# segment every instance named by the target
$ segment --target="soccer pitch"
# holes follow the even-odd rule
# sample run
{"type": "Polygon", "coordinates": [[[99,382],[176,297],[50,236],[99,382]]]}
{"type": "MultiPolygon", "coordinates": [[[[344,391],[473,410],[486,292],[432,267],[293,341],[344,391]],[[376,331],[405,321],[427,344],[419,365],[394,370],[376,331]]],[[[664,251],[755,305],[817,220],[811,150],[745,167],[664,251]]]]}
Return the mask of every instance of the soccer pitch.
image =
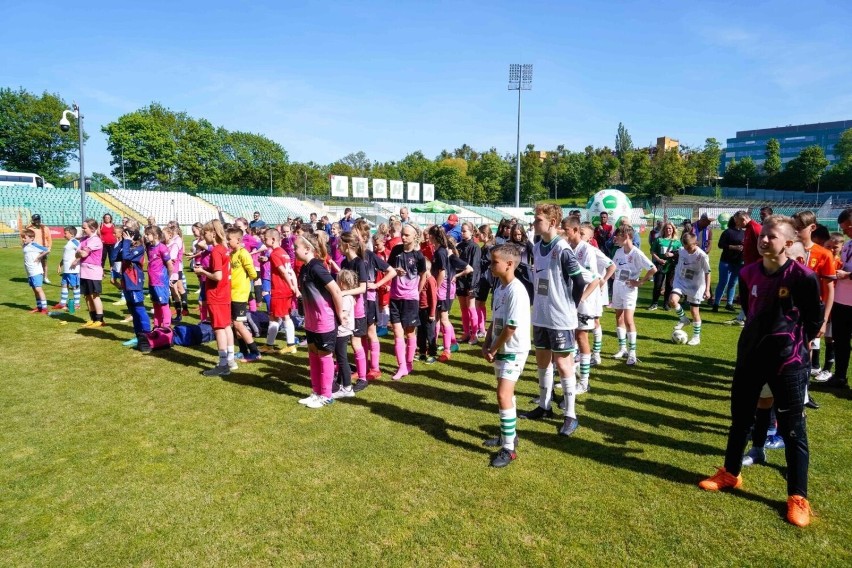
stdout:
{"type": "MultiPolygon", "coordinates": [[[[730,493],[706,494],[695,485],[721,465],[729,420],[729,386],[739,328],[722,325],[732,314],[704,310],[701,346],[672,345],[673,313],[645,310],[652,287],[643,287],[637,312],[639,365],[631,367],[610,358],[616,347],[613,311],[605,312],[604,363],[592,369],[591,392],[578,397],[579,429],[571,439],[555,435],[562,420],[518,421],[519,458],[502,471],[487,467],[491,451],[480,444],[499,430],[493,372],[476,347],[463,346],[449,364],[415,364],[415,373],[399,382],[389,380],[396,366],[390,341],[382,341],[382,379],[354,397],[314,411],[295,402],[310,393],[306,354],[268,356],[221,379],[203,378],[199,372],[215,363],[215,344],[143,355],[120,344],[132,335],[113,287],[104,282],[107,328],[80,329],[85,312],[56,318],[27,314],[34,300],[26,281],[20,248],[0,249],[0,343],[2,430],[0,434],[0,557],[4,566],[221,565],[461,565],[850,566],[852,529],[852,442],[847,432],[852,413],[848,392],[813,391],[821,409],[807,412],[810,443],[810,498],[816,518],[805,530],[787,524],[783,450],[769,450],[769,465],[745,468],[743,489],[730,493]]],[[[532,356],[517,389],[518,411],[529,410],[538,391],[532,356]]],[[[54,285],[45,286],[50,306],[59,299],[56,251],[49,262],[54,285]]]]}

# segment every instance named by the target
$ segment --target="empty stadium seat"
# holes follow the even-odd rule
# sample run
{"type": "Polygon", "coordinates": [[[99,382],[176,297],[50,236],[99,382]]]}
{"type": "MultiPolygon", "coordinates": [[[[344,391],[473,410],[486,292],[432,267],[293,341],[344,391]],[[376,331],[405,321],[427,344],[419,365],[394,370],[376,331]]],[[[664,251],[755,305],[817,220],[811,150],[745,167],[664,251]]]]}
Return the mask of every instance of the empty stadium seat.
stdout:
{"type": "Polygon", "coordinates": [[[153,216],[160,225],[175,219],[180,225],[190,225],[196,222],[204,222],[217,217],[218,213],[215,207],[186,193],[160,191],[117,189],[110,189],[107,193],[146,217],[153,216]]]}

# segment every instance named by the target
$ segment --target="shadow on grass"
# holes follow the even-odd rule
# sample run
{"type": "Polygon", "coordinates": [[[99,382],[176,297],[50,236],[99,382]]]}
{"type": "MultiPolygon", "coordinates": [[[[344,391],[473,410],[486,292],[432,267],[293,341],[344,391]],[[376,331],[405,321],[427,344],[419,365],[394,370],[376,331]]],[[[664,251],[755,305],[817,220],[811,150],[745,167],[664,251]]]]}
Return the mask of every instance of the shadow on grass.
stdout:
{"type": "Polygon", "coordinates": [[[638,403],[661,407],[677,412],[695,415],[702,417],[715,418],[726,421],[730,419],[729,415],[712,412],[703,408],[696,408],[686,405],[627,391],[611,389],[606,388],[602,381],[592,381],[592,389],[593,396],[601,395],[627,399],[631,400],[638,403]]]}
{"type": "MultiPolygon", "coordinates": [[[[450,405],[468,409],[494,413],[496,403],[487,401],[484,396],[475,393],[464,391],[450,391],[434,386],[415,381],[419,375],[410,375],[399,381],[381,381],[373,382],[370,386],[380,386],[404,394],[419,398],[423,398],[450,405]]],[[[444,377],[433,377],[434,380],[440,380],[444,377]]]]}
{"type": "Polygon", "coordinates": [[[482,432],[452,424],[440,417],[434,415],[414,411],[391,404],[383,402],[366,400],[365,398],[355,397],[346,400],[346,404],[362,406],[368,409],[373,413],[391,421],[408,426],[415,426],[438,441],[451,445],[479,454],[487,454],[491,452],[482,446],[454,438],[451,433],[477,438],[482,437],[482,432]]]}
{"type": "Polygon", "coordinates": [[[638,376],[625,377],[619,374],[612,374],[603,376],[598,379],[606,384],[616,383],[640,388],[650,391],[660,391],[692,397],[704,400],[712,400],[725,401],[729,400],[729,396],[709,394],[704,392],[697,392],[693,389],[668,382],[656,380],[652,377],[645,378],[638,376]]]}
{"type": "Polygon", "coordinates": [[[34,307],[33,305],[23,304],[8,302],[1,302],[0,306],[3,306],[15,309],[30,311],[34,307]]]}
{"type": "Polygon", "coordinates": [[[681,353],[649,354],[644,357],[646,362],[653,363],[662,369],[666,366],[679,371],[685,370],[724,384],[730,384],[730,380],[723,377],[732,377],[735,363],[732,359],[728,365],[725,361],[695,354],[691,352],[681,353]],[[707,375],[718,375],[711,378],[707,375]]]}
{"type": "Polygon", "coordinates": [[[604,416],[623,417],[643,423],[655,428],[664,426],[687,432],[703,432],[722,435],[727,435],[728,427],[719,424],[715,424],[674,416],[600,400],[590,398],[585,401],[585,410],[604,416]]]}

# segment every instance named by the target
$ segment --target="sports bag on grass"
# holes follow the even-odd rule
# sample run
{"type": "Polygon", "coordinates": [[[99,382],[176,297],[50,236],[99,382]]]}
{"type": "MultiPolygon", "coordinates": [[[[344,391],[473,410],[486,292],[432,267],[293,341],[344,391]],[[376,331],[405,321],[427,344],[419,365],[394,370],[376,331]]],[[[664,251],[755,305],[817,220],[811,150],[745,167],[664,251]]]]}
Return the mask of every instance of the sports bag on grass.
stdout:
{"type": "Polygon", "coordinates": [[[154,327],[150,332],[143,334],[139,337],[138,348],[141,351],[146,353],[156,350],[167,349],[171,347],[173,343],[173,332],[171,328],[165,327],[154,327]]]}

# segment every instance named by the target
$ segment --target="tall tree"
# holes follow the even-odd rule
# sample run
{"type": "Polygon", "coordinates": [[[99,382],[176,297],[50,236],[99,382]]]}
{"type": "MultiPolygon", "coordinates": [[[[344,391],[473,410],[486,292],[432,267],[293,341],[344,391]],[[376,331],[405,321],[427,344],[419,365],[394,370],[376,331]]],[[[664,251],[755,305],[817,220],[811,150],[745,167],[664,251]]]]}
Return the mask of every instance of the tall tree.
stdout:
{"type": "Polygon", "coordinates": [[[57,95],[44,92],[39,97],[21,88],[15,91],[9,88],[0,88],[0,166],[10,171],[20,171],[40,174],[49,182],[59,184],[71,158],[76,156],[78,148],[77,120],[71,120],[71,129],[67,132],[62,132],[57,124],[63,111],[71,107],[57,95]]]}
{"type": "Polygon", "coordinates": [[[755,186],[755,181],[758,176],[758,171],[756,165],[751,157],[747,157],[737,162],[730,162],[723,177],[723,185],[730,187],[742,187],[755,186]]]}
{"type": "Polygon", "coordinates": [[[626,182],[631,191],[637,194],[645,194],[649,192],[652,175],[651,160],[648,152],[640,149],[632,152],[626,155],[627,165],[626,163],[627,175],[626,182]]]}
{"type": "Polygon", "coordinates": [[[852,164],[852,129],[846,129],[841,135],[838,142],[834,147],[835,156],[840,163],[845,164],[852,164]]]}
{"type": "Polygon", "coordinates": [[[798,156],[787,164],[786,170],[791,176],[791,180],[795,181],[809,189],[816,184],[818,180],[823,174],[829,163],[821,146],[814,145],[803,149],[798,156]]]}
{"type": "Polygon", "coordinates": [[[671,196],[676,194],[689,184],[689,173],[678,148],[670,148],[664,151],[659,149],[652,160],[652,172],[650,186],[652,195],[662,195],[671,196]]]}
{"type": "Polygon", "coordinates": [[[626,169],[625,164],[629,161],[625,157],[634,150],[632,140],[626,128],[623,123],[619,122],[617,133],[615,140],[615,153],[620,163],[619,172],[619,176],[622,183],[624,183],[626,179],[626,169]]]}
{"type": "Polygon", "coordinates": [[[767,176],[773,176],[777,174],[781,171],[782,163],[780,151],[780,142],[776,139],[772,138],[767,141],[765,152],[765,160],[763,164],[763,170],[767,176]]]}
{"type": "Polygon", "coordinates": [[[503,194],[503,182],[511,173],[511,167],[499,154],[494,147],[479,155],[479,159],[472,162],[469,168],[470,175],[474,178],[482,193],[481,203],[498,203],[506,200],[503,194]]]}

